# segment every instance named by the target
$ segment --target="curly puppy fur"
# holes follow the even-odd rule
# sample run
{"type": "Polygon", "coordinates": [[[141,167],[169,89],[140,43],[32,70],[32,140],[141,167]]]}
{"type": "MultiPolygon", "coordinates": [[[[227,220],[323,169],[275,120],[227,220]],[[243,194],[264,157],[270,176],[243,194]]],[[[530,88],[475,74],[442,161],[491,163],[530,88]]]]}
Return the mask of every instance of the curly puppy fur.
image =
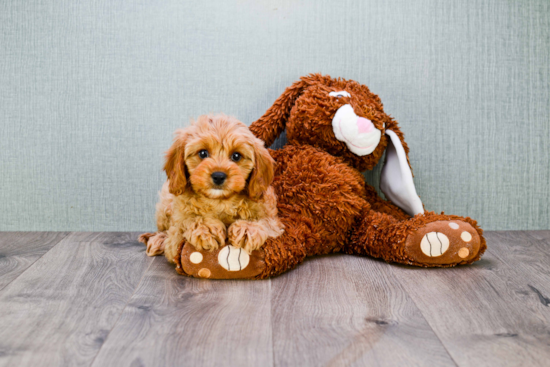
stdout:
{"type": "Polygon", "coordinates": [[[225,245],[226,241],[236,247],[244,249],[249,253],[260,248],[268,238],[275,238],[283,233],[283,226],[277,217],[277,199],[271,184],[274,175],[273,160],[262,141],[255,137],[243,122],[224,115],[206,115],[198,118],[190,127],[176,131],[174,142],[166,155],[165,170],[168,178],[161,191],[156,213],[158,233],[146,233],[140,236],[140,241],[147,245],[147,255],[152,256],[164,253],[169,262],[174,262],[179,245],[185,240],[199,250],[215,250],[225,245]]]}

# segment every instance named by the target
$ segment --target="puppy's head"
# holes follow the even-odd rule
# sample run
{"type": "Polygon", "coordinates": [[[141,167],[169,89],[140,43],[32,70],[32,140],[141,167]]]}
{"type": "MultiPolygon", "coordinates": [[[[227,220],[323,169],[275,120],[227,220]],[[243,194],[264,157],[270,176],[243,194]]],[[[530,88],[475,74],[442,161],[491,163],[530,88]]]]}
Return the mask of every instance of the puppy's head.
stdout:
{"type": "Polygon", "coordinates": [[[180,195],[187,190],[191,190],[200,195],[214,199],[225,199],[237,194],[246,193],[253,199],[260,199],[273,180],[273,161],[263,142],[255,137],[245,124],[231,117],[223,115],[205,115],[200,117],[188,128],[176,131],[176,136],[173,144],[166,155],[166,163],[164,168],[168,177],[170,192],[175,195],[180,195]]]}

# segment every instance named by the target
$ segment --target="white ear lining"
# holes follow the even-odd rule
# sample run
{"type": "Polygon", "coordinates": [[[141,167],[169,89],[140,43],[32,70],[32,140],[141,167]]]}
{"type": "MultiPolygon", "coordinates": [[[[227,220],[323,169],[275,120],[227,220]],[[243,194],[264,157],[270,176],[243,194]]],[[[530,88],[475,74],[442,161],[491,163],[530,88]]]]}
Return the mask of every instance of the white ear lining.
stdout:
{"type": "Polygon", "coordinates": [[[424,213],[423,205],[417,194],[413,180],[412,173],[407,161],[407,158],[404,149],[400,140],[396,133],[390,130],[386,130],[386,134],[389,138],[386,153],[386,160],[381,173],[380,188],[387,198],[408,214],[412,216],[419,214],[424,213]]]}

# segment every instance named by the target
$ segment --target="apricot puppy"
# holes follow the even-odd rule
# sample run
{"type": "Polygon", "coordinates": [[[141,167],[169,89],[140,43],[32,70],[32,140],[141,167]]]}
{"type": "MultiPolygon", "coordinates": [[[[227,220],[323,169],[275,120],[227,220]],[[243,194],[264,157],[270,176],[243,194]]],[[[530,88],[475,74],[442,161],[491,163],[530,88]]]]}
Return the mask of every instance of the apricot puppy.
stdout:
{"type": "Polygon", "coordinates": [[[260,248],[269,237],[277,237],[283,233],[283,227],[277,217],[276,196],[271,184],[274,174],[273,161],[263,142],[254,136],[245,124],[233,118],[221,114],[200,116],[190,127],[176,131],[174,142],[166,155],[166,162],[164,166],[168,179],[162,187],[156,213],[158,233],[146,233],[140,236],[140,241],[147,245],[147,253],[150,257],[164,253],[169,262],[174,262],[178,246],[184,239],[199,250],[214,250],[225,245],[227,240],[233,246],[244,249],[249,253],[260,248]]]}

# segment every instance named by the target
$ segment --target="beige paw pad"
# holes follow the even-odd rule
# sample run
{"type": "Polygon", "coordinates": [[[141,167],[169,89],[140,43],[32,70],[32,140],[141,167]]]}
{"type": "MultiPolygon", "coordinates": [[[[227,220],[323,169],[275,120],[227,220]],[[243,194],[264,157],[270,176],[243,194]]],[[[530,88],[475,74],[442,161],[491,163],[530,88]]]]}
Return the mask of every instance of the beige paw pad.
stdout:
{"type": "Polygon", "coordinates": [[[465,231],[461,233],[461,239],[466,242],[470,242],[472,240],[472,236],[469,232],[465,231]]]}
{"type": "Polygon", "coordinates": [[[422,238],[421,243],[421,249],[424,254],[431,257],[437,257],[442,255],[448,250],[450,241],[448,237],[444,234],[440,232],[429,232],[422,238]]]}
{"type": "Polygon", "coordinates": [[[201,268],[198,272],[198,276],[202,278],[209,278],[211,275],[211,271],[209,269],[205,268],[201,268]]]}
{"type": "Polygon", "coordinates": [[[468,257],[470,253],[469,249],[465,247],[462,247],[458,252],[458,256],[463,259],[468,257]]]}
{"type": "Polygon", "coordinates": [[[203,255],[199,252],[193,252],[190,256],[189,258],[190,260],[193,264],[197,264],[201,263],[203,259],[203,255]]]}
{"type": "Polygon", "coordinates": [[[244,250],[240,248],[237,248],[231,245],[228,245],[221,249],[218,255],[218,263],[225,269],[229,271],[239,271],[244,269],[248,266],[250,259],[249,254],[244,250]]]}
{"type": "Polygon", "coordinates": [[[457,223],[451,222],[450,221],[449,226],[450,228],[455,229],[455,230],[459,228],[459,225],[457,223]]]}

